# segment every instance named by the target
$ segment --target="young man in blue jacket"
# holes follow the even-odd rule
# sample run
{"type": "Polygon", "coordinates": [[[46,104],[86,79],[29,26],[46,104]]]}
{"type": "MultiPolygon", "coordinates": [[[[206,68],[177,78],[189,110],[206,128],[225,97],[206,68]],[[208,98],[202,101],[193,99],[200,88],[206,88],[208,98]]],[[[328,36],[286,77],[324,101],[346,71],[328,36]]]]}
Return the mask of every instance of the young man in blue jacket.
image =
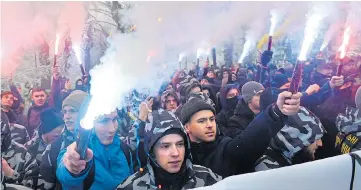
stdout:
{"type": "MultiPolygon", "coordinates": [[[[86,161],[80,159],[80,157],[76,150],[76,141],[60,152],[57,161],[58,165],[56,173],[57,177],[61,184],[63,189],[94,189],[113,190],[130,175],[132,174],[132,158],[129,147],[124,144],[116,133],[117,129],[119,126],[119,117],[115,109],[112,113],[103,115],[97,118],[94,122],[94,124],[88,144],[87,156],[86,161]],[[94,176],[90,179],[86,177],[90,175],[94,176]]],[[[83,103],[79,111],[78,120],[76,124],[76,129],[80,127],[79,121],[83,118],[86,113],[88,105],[90,101],[90,96],[83,103]]]]}

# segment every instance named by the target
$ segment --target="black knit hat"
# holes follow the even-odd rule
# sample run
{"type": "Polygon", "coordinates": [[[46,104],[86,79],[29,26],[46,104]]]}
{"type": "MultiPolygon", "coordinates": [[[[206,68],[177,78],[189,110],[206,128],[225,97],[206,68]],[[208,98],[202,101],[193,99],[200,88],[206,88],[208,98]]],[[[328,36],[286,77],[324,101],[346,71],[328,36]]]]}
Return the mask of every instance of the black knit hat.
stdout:
{"type": "Polygon", "coordinates": [[[187,123],[194,114],[200,111],[205,110],[209,110],[213,112],[216,116],[216,112],[213,106],[200,99],[194,98],[195,99],[191,99],[186,103],[182,106],[181,115],[181,121],[183,125],[187,123]]]}
{"type": "Polygon", "coordinates": [[[53,108],[48,108],[41,112],[40,117],[41,123],[39,128],[39,132],[42,134],[45,134],[60,126],[64,124],[64,122],[61,117],[57,114],[53,108]]]}

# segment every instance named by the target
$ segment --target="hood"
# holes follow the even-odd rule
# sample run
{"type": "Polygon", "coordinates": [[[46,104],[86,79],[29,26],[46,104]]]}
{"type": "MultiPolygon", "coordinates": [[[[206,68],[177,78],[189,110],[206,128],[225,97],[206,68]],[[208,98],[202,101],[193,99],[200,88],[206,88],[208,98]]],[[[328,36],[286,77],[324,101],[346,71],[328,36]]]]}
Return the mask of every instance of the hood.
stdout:
{"type": "Polygon", "coordinates": [[[153,111],[148,117],[149,122],[146,123],[145,130],[144,142],[145,146],[144,147],[145,151],[149,158],[155,162],[155,160],[153,160],[152,154],[152,150],[157,141],[167,133],[167,131],[172,130],[180,130],[177,132],[179,132],[183,135],[185,142],[186,153],[185,158],[185,162],[187,158],[191,160],[190,149],[190,142],[185,131],[183,126],[178,118],[171,112],[162,109],[158,109],[160,110],[153,111]]]}
{"type": "Polygon", "coordinates": [[[356,108],[351,107],[347,107],[346,110],[345,114],[339,114],[336,119],[336,126],[339,131],[347,135],[348,134],[356,132],[361,132],[361,110],[356,108]]]}
{"type": "Polygon", "coordinates": [[[163,105],[161,105],[163,109],[165,109],[166,97],[169,96],[173,96],[176,100],[179,106],[180,104],[178,95],[175,91],[171,90],[166,90],[166,92],[165,90],[161,96],[161,104],[163,105]]]}
{"type": "Polygon", "coordinates": [[[237,85],[232,84],[228,84],[226,85],[220,89],[220,93],[219,95],[222,106],[222,108],[226,108],[226,110],[229,106],[230,108],[230,105],[227,105],[226,96],[227,98],[227,94],[231,89],[235,89],[239,90],[238,89],[237,85]]]}
{"type": "Polygon", "coordinates": [[[199,99],[203,100],[208,104],[212,106],[214,108],[216,107],[214,102],[206,95],[201,92],[197,93],[193,93],[189,94],[189,97],[187,98],[187,102],[193,99],[199,99]]]}
{"type": "Polygon", "coordinates": [[[271,141],[271,148],[281,151],[283,155],[289,159],[291,159],[295,154],[322,137],[325,132],[325,130],[320,121],[315,115],[305,108],[301,106],[297,114],[292,116],[288,116],[288,120],[287,124],[283,127],[271,141]]]}
{"type": "Polygon", "coordinates": [[[216,96],[215,91],[213,86],[209,85],[202,85],[202,90],[205,89],[206,89],[210,92],[209,97],[215,104],[217,99],[216,96]]]}

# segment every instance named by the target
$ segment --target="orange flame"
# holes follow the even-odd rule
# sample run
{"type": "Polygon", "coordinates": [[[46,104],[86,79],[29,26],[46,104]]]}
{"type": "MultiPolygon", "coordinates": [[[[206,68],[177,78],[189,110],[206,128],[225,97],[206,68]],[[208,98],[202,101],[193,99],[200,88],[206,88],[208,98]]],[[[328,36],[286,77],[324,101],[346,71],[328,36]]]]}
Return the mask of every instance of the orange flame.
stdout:
{"type": "Polygon", "coordinates": [[[55,55],[59,54],[58,53],[58,49],[60,38],[60,37],[57,33],[56,37],[55,46],[55,55]]]}
{"type": "Polygon", "coordinates": [[[343,39],[343,41],[339,49],[340,53],[340,59],[343,59],[345,57],[346,53],[347,45],[348,47],[351,32],[351,28],[349,27],[347,27],[344,32],[343,39]]]}

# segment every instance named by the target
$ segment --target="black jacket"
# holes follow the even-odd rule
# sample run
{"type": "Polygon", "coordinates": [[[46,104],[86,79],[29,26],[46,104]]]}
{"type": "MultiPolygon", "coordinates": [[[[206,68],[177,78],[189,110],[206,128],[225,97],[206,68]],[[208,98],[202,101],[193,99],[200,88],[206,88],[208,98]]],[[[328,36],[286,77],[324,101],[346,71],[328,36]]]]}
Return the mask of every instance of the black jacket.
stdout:
{"type": "Polygon", "coordinates": [[[252,110],[251,111],[247,104],[243,99],[238,102],[238,103],[233,116],[229,119],[227,127],[227,132],[226,130],[225,135],[230,137],[233,138],[242,133],[250,123],[254,120],[255,116],[255,115],[252,110]]]}
{"type": "Polygon", "coordinates": [[[204,166],[209,168],[214,172],[224,177],[246,173],[254,171],[254,165],[256,160],[261,157],[272,139],[284,125],[284,121],[287,119],[276,106],[270,105],[265,111],[260,113],[257,117],[244,132],[239,135],[234,139],[221,135],[217,136],[214,142],[191,143],[191,151],[193,158],[193,163],[195,164],[204,166]]]}

